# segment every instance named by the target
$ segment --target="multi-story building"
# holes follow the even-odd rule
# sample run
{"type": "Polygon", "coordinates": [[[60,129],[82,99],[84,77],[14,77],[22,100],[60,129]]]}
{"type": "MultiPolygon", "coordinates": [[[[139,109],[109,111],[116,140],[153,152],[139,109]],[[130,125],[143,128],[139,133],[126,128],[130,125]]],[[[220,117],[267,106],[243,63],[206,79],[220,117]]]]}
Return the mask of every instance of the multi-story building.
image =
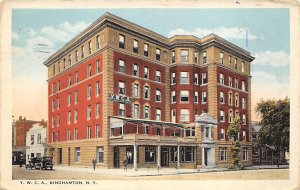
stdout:
{"type": "Polygon", "coordinates": [[[251,88],[250,63],[254,58],[246,51],[214,34],[209,35],[200,39],[194,36],[175,36],[168,38],[111,14],[106,13],[50,57],[44,63],[48,68],[48,90],[49,144],[53,149],[52,153],[55,164],[78,165],[92,165],[91,161],[96,155],[99,167],[120,167],[126,157],[129,164],[135,167],[155,167],[159,166],[192,168],[211,165],[226,166],[231,162],[230,153],[231,142],[226,133],[227,129],[234,117],[240,117],[242,121],[239,137],[242,142],[241,164],[251,164],[252,152],[249,123],[251,119],[251,88]],[[201,113],[210,120],[212,125],[205,125],[198,118],[201,113]]]}

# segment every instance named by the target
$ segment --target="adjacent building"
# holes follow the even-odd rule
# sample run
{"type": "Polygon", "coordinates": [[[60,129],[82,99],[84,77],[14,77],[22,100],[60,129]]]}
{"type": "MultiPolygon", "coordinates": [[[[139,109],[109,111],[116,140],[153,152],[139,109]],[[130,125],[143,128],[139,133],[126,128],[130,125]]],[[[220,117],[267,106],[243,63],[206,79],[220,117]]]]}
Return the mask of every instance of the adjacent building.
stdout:
{"type": "Polygon", "coordinates": [[[127,159],[129,165],[135,168],[142,167],[178,167],[191,168],[211,166],[226,166],[231,163],[230,150],[231,141],[226,134],[227,128],[235,116],[241,118],[242,123],[239,137],[242,142],[241,159],[241,164],[252,164],[252,146],[249,123],[251,119],[251,87],[250,64],[253,58],[250,53],[214,34],[201,38],[188,35],[175,36],[168,38],[109,13],[106,13],[50,57],[44,63],[48,68],[48,115],[49,123],[48,127],[50,152],[56,164],[73,165],[92,165],[91,160],[96,156],[99,167],[117,168],[123,165],[123,161],[127,159]]]}

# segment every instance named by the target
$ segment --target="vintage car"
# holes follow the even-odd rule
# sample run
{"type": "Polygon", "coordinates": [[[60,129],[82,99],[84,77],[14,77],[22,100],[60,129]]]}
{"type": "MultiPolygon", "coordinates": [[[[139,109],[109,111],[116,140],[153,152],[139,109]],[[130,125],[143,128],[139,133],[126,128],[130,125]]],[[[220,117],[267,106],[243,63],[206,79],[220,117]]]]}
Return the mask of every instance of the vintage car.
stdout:
{"type": "Polygon", "coordinates": [[[53,157],[42,157],[41,160],[40,165],[40,169],[51,169],[52,170],[53,169],[53,165],[52,161],[53,157]]]}
{"type": "Polygon", "coordinates": [[[27,168],[34,169],[32,168],[39,169],[40,169],[40,165],[41,159],[37,157],[33,157],[29,159],[28,164],[25,165],[26,170],[27,168]]]}

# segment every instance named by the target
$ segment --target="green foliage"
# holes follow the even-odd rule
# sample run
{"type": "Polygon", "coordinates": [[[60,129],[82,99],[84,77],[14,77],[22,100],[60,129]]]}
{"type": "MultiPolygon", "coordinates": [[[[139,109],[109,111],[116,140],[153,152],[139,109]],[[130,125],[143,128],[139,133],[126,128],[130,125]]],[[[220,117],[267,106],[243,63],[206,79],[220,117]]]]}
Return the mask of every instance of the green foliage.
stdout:
{"type": "Polygon", "coordinates": [[[227,131],[227,134],[229,138],[233,138],[235,142],[236,141],[238,140],[238,133],[240,129],[241,123],[240,124],[240,119],[238,118],[234,118],[233,123],[230,124],[227,131]]]}
{"type": "Polygon", "coordinates": [[[280,99],[276,101],[274,100],[268,100],[259,102],[256,107],[256,112],[261,116],[261,120],[260,124],[262,127],[259,132],[258,146],[262,146],[267,144],[269,145],[273,145],[275,149],[275,154],[277,157],[277,161],[279,161],[280,151],[289,151],[289,142],[290,120],[290,102],[287,97],[282,100],[280,99]]]}
{"type": "Polygon", "coordinates": [[[233,168],[239,167],[240,157],[239,158],[240,148],[241,146],[239,140],[238,133],[240,129],[241,125],[240,119],[238,118],[236,118],[232,121],[234,122],[230,124],[227,131],[227,134],[229,138],[233,138],[234,142],[232,143],[231,150],[233,162],[233,168]]]}

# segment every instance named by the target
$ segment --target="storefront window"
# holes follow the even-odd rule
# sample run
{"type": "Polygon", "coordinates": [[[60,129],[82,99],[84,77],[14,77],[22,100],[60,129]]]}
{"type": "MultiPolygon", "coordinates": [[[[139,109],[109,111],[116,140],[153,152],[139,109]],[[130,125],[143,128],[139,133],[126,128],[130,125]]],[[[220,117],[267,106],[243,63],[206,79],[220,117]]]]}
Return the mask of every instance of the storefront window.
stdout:
{"type": "Polygon", "coordinates": [[[128,163],[129,164],[133,164],[134,153],[133,148],[126,148],[126,155],[128,163]]]}
{"type": "Polygon", "coordinates": [[[145,147],[145,162],[147,163],[151,163],[155,162],[156,152],[155,147],[145,147]]]}

